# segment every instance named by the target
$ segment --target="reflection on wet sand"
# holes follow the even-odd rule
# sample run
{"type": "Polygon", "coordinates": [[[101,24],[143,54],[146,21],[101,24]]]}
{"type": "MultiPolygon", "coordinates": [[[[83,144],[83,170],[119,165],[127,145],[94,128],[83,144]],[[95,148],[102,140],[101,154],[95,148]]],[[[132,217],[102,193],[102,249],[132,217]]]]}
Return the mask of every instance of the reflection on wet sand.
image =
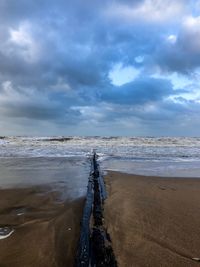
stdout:
{"type": "Polygon", "coordinates": [[[29,159],[1,159],[0,164],[0,184],[2,188],[0,190],[0,266],[8,267],[12,266],[19,267],[32,266],[42,267],[47,266],[52,267],[61,266],[73,266],[74,256],[79,236],[80,224],[84,202],[84,198],[87,187],[87,181],[90,165],[85,161],[75,162],[60,158],[54,159],[35,158],[29,159]]]}
{"type": "Polygon", "coordinates": [[[49,266],[72,266],[77,243],[79,237],[80,223],[84,201],[84,198],[70,201],[56,202],[56,200],[59,196],[59,192],[55,192],[49,191],[49,188],[41,187],[29,187],[31,188],[13,189],[4,189],[0,190],[0,225],[1,229],[7,231],[7,238],[0,240],[0,265],[5,267],[12,266],[18,267],[27,266],[36,266],[40,267],[49,266]]]}
{"type": "Polygon", "coordinates": [[[90,170],[90,161],[86,158],[61,158],[51,157],[47,158],[41,157],[34,158],[0,158],[0,188],[17,188],[33,186],[38,185],[42,185],[47,184],[53,188],[59,188],[60,192],[61,190],[64,198],[75,198],[85,196],[86,192],[87,181],[90,170]],[[65,196],[65,190],[67,190],[67,194],[65,196]]]}

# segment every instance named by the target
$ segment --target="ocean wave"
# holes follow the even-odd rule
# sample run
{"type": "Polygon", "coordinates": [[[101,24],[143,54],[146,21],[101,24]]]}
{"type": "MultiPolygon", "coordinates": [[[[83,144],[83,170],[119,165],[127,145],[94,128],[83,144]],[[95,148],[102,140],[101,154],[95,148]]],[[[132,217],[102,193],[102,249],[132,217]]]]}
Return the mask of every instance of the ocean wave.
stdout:
{"type": "Polygon", "coordinates": [[[89,157],[94,149],[95,149],[99,156],[100,161],[108,160],[110,158],[115,158],[136,161],[165,161],[169,160],[178,161],[185,161],[200,160],[200,138],[184,137],[105,137],[78,137],[74,136],[44,137],[17,137],[12,137],[0,138],[0,157],[89,157]]]}

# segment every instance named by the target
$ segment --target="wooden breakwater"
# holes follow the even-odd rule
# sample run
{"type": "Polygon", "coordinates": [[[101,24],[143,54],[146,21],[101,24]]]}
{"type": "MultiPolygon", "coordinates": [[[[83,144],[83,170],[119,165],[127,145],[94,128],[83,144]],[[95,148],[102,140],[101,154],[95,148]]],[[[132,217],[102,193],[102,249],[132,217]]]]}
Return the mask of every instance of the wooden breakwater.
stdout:
{"type": "Polygon", "coordinates": [[[97,161],[97,154],[93,153],[91,160],[91,171],[88,182],[88,186],[86,200],[84,208],[82,220],[81,225],[81,230],[79,242],[75,262],[75,267],[117,267],[117,265],[111,244],[111,240],[109,235],[104,225],[103,211],[103,207],[104,201],[106,197],[106,192],[103,177],[100,172],[99,165],[97,161]]]}

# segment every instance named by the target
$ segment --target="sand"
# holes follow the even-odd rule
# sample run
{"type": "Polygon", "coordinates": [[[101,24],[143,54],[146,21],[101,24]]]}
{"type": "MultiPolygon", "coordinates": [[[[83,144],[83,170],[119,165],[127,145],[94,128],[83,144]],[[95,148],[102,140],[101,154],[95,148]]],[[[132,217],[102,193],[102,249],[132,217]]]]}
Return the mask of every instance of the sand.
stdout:
{"type": "Polygon", "coordinates": [[[178,266],[182,267],[187,266],[199,266],[200,262],[196,262],[191,258],[200,258],[200,179],[184,178],[169,178],[149,177],[119,173],[120,172],[109,172],[105,178],[108,193],[108,197],[105,203],[105,221],[111,236],[113,248],[118,262],[119,267],[146,266],[154,267],[161,266],[178,266]]]}
{"type": "Polygon", "coordinates": [[[73,266],[75,254],[79,237],[80,224],[84,202],[84,198],[73,200],[62,200],[60,197],[59,192],[47,186],[32,186],[32,187],[12,189],[0,189],[0,227],[7,226],[15,230],[8,238],[0,240],[0,267],[60,267],[73,266]]]}

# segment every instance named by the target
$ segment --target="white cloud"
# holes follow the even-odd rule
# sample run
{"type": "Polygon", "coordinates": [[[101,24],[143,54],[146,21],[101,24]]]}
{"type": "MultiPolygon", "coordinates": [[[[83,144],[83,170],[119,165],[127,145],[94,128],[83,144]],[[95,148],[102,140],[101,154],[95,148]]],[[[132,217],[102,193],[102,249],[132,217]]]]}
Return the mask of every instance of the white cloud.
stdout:
{"type": "Polygon", "coordinates": [[[54,109],[56,110],[58,108],[58,104],[56,101],[52,100],[49,99],[48,95],[43,92],[37,91],[37,94],[34,88],[29,88],[29,90],[26,89],[28,88],[19,87],[15,87],[12,83],[11,81],[6,81],[1,84],[0,89],[1,90],[0,97],[0,109],[1,113],[16,116],[19,114],[24,116],[24,117],[28,116],[29,110],[33,112],[37,112],[37,110],[42,109],[46,112],[50,111],[54,109]],[[25,114],[20,114],[23,113],[25,114]]]}
{"type": "Polygon", "coordinates": [[[185,7],[184,1],[162,0],[144,0],[146,1],[141,1],[141,4],[136,5],[132,6],[131,5],[115,3],[111,6],[109,8],[106,12],[107,15],[111,17],[119,17],[125,20],[130,21],[135,21],[137,22],[138,20],[142,21],[153,22],[157,23],[158,22],[165,22],[171,19],[175,19],[179,18],[186,12],[185,7]]]}
{"type": "Polygon", "coordinates": [[[199,53],[200,51],[200,16],[196,17],[189,16],[185,18],[183,22],[182,31],[180,32],[179,41],[186,50],[189,51],[196,53],[199,53]]]}
{"type": "Polygon", "coordinates": [[[135,57],[135,62],[138,63],[142,63],[144,60],[144,56],[140,56],[142,55],[135,57]]]}
{"type": "Polygon", "coordinates": [[[33,37],[31,33],[31,25],[28,23],[23,23],[18,27],[20,28],[16,29],[10,28],[10,39],[9,52],[16,52],[16,49],[20,56],[21,56],[28,62],[34,62],[38,60],[40,55],[39,43],[38,39],[37,42],[33,37]]]}
{"type": "Polygon", "coordinates": [[[14,98],[15,101],[17,101],[21,99],[21,95],[19,94],[17,90],[14,89],[11,81],[4,81],[1,86],[0,103],[5,102],[9,100],[14,98]]]}
{"type": "Polygon", "coordinates": [[[63,78],[59,77],[56,84],[51,86],[51,89],[58,92],[69,92],[67,91],[71,90],[71,88],[69,84],[65,82],[63,78]]]}
{"type": "Polygon", "coordinates": [[[177,36],[172,34],[173,35],[169,35],[167,38],[167,41],[172,44],[175,44],[177,40],[177,36]]]}
{"type": "Polygon", "coordinates": [[[199,29],[200,21],[200,16],[196,17],[190,16],[187,17],[186,16],[183,22],[183,26],[184,24],[185,28],[188,28],[188,30],[197,30],[199,29]]]}

